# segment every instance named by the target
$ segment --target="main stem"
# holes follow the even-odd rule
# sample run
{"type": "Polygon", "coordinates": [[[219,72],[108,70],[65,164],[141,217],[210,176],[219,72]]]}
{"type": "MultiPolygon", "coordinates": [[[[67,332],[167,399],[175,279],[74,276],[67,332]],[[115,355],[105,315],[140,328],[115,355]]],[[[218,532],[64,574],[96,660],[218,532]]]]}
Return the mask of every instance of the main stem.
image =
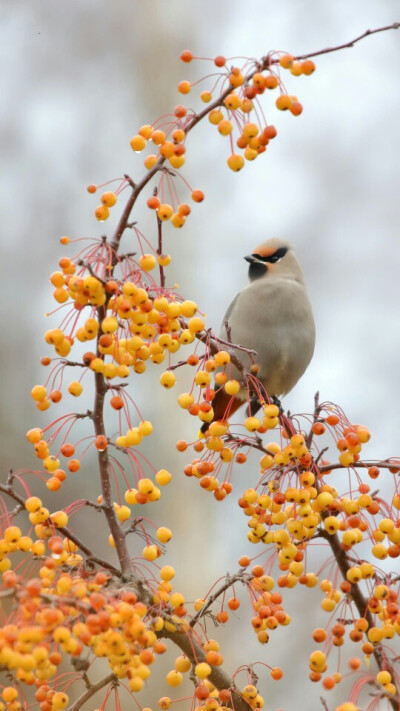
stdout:
{"type": "MultiPolygon", "coordinates": [[[[103,507],[110,531],[113,537],[122,573],[125,577],[133,574],[133,568],[127,546],[125,534],[120,525],[113,506],[111,486],[111,472],[110,461],[107,448],[103,451],[98,451],[98,457],[100,477],[103,500],[103,507]]],[[[104,421],[104,401],[107,388],[103,375],[100,373],[95,373],[95,402],[93,416],[94,427],[96,436],[101,435],[106,436],[104,421]]]]}
{"type": "MultiPolygon", "coordinates": [[[[345,550],[341,546],[339,537],[336,533],[333,535],[323,533],[321,534],[328,542],[344,580],[347,580],[347,571],[352,567],[345,550]]],[[[374,626],[373,617],[371,612],[368,607],[368,603],[363,594],[358,584],[352,583],[350,595],[357,608],[360,617],[367,620],[369,629],[374,626]]],[[[373,655],[380,669],[385,668],[392,674],[392,678],[395,678],[395,674],[391,666],[387,661],[380,645],[374,648],[373,655]]],[[[394,711],[399,711],[399,705],[395,698],[389,698],[388,701],[394,711]]],[[[316,488],[319,494],[320,490],[318,479],[318,469],[316,466],[316,488]]],[[[321,516],[323,520],[329,515],[323,512],[321,516]]]]}

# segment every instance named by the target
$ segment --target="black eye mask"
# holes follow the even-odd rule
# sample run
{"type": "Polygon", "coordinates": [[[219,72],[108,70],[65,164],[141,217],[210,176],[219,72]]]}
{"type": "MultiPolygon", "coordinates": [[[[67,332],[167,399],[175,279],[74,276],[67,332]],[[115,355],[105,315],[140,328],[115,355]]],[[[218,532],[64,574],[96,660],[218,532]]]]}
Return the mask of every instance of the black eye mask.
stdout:
{"type": "Polygon", "coordinates": [[[256,253],[252,254],[254,258],[265,263],[275,263],[284,257],[288,250],[288,247],[281,247],[272,254],[268,256],[262,256],[256,253]]]}

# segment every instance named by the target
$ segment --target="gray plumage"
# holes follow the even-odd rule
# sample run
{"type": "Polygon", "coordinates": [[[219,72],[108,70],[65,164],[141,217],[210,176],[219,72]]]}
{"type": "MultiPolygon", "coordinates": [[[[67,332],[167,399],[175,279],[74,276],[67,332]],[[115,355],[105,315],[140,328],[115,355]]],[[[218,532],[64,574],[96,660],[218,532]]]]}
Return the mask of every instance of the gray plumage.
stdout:
{"type": "MultiPolygon", "coordinates": [[[[248,286],[236,296],[228,309],[223,321],[220,337],[227,341],[225,322],[229,323],[232,343],[257,351],[258,356],[254,359],[259,366],[258,377],[263,383],[269,396],[279,396],[287,394],[293,388],[305,371],[312,357],[315,343],[315,325],[302,271],[289,245],[273,238],[262,244],[246,259],[250,262],[249,275],[251,280],[248,286]]],[[[236,350],[235,354],[247,369],[251,365],[248,356],[236,350]]],[[[243,375],[234,367],[231,376],[241,380],[243,375]]],[[[244,391],[239,396],[245,397],[244,391]]]]}

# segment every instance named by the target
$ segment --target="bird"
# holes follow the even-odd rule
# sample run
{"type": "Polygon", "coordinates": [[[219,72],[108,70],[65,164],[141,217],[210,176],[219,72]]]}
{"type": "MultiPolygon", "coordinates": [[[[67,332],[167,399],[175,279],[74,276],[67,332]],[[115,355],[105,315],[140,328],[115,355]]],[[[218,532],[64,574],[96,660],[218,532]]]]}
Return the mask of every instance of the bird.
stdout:
{"type": "MultiPolygon", "coordinates": [[[[254,359],[257,367],[253,368],[271,400],[280,403],[279,398],[290,392],[304,373],[312,358],[315,345],[315,322],[302,270],[289,243],[273,237],[257,246],[252,253],[243,257],[249,264],[248,272],[249,284],[237,294],[228,308],[223,320],[219,338],[226,342],[241,346],[257,353],[254,359]]],[[[213,404],[213,420],[225,420],[250,398],[243,377],[243,373],[231,362],[228,376],[241,382],[241,388],[234,398],[225,391],[224,386],[217,387],[213,404]]],[[[248,355],[232,348],[231,353],[248,369],[248,355]]],[[[203,423],[202,432],[206,432],[211,423],[203,423]]]]}

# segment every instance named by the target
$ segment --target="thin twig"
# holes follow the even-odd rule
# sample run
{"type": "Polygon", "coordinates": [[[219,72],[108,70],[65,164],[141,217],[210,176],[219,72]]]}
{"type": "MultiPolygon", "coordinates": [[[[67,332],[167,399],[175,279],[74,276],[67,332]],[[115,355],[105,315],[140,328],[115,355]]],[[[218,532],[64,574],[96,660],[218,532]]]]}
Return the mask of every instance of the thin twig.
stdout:
{"type": "Polygon", "coordinates": [[[321,55],[338,51],[343,49],[352,47],[363,39],[371,35],[393,29],[396,30],[400,28],[400,22],[394,22],[392,25],[385,26],[371,30],[367,30],[363,33],[354,39],[349,42],[339,45],[310,53],[295,56],[297,60],[300,60],[321,55]]]}
{"type": "Polygon", "coordinates": [[[117,677],[112,673],[100,680],[95,684],[91,684],[87,690],[74,702],[69,706],[67,711],[79,711],[90,698],[96,693],[109,684],[113,683],[117,683],[117,677]]]}
{"type": "Polygon", "coordinates": [[[211,595],[209,597],[206,604],[196,613],[190,622],[190,626],[193,628],[201,617],[203,617],[218,597],[219,597],[237,581],[242,581],[244,584],[249,581],[245,578],[250,578],[242,567],[236,574],[232,575],[227,575],[223,584],[211,595]]]}
{"type": "MultiPolygon", "coordinates": [[[[157,222],[157,226],[158,242],[157,254],[161,257],[162,253],[162,220],[156,215],[157,222]]],[[[160,285],[163,289],[165,286],[165,275],[163,267],[159,262],[160,285]]]]}

